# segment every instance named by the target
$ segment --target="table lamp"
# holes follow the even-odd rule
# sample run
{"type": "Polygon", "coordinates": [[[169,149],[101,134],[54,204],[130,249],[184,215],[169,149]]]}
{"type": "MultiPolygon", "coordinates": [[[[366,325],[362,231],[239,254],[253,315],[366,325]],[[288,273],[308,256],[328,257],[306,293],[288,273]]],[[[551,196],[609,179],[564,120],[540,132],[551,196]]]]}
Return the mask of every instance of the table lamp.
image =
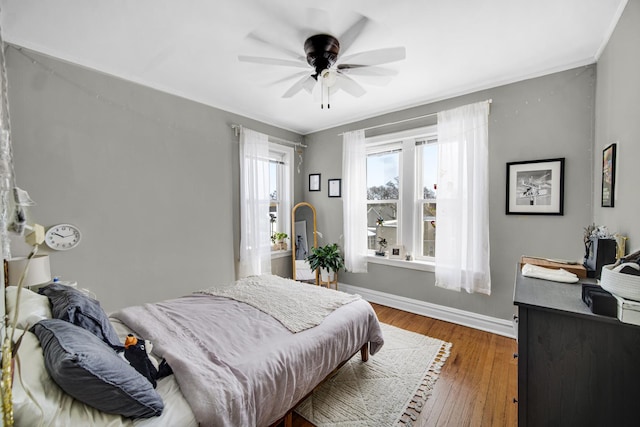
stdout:
{"type": "MultiPolygon", "coordinates": [[[[48,255],[36,255],[31,259],[27,273],[23,280],[22,286],[26,288],[47,283],[51,281],[51,275],[49,257],[48,255]]],[[[28,257],[17,257],[7,260],[7,286],[18,286],[21,276],[25,270],[26,265],[28,261],[28,257]]]]}

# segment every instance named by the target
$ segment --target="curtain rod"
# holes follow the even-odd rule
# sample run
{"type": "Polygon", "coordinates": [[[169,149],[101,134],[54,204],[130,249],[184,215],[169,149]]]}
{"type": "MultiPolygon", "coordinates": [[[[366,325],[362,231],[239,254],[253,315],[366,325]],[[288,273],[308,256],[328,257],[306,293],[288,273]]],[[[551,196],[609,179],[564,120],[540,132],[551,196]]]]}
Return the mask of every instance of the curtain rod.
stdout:
{"type": "MultiPolygon", "coordinates": [[[[436,116],[439,113],[435,112],[415,117],[387,123],[372,126],[361,129],[361,130],[365,131],[374,129],[403,123],[420,119],[436,116]]],[[[484,102],[492,103],[492,99],[489,99],[484,102]]],[[[344,136],[345,132],[338,134],[338,136],[344,136]]]]}
{"type": "MultiPolygon", "coordinates": [[[[287,144],[304,148],[308,148],[306,147],[308,146],[300,142],[295,142],[280,138],[269,135],[267,135],[269,139],[275,142],[287,144]]],[[[236,124],[231,124],[231,128],[234,129],[236,136],[238,136],[239,132],[243,127],[242,125],[236,124]]]]}

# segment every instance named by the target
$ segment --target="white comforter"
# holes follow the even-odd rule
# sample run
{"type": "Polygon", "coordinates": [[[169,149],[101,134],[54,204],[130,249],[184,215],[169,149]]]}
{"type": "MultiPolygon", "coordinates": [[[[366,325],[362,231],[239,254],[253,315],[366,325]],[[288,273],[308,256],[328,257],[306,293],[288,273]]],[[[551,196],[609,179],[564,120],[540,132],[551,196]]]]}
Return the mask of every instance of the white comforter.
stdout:
{"type": "MultiPolygon", "coordinates": [[[[340,307],[327,316],[319,326],[294,334],[272,317],[253,307],[241,302],[218,296],[193,295],[160,303],[127,308],[114,315],[139,335],[154,342],[154,352],[167,360],[174,370],[176,379],[198,422],[204,426],[267,426],[280,418],[343,361],[347,359],[366,343],[371,342],[370,351],[374,355],[384,342],[376,315],[369,303],[360,299],[340,307]]],[[[297,283],[293,286],[314,286],[297,283]]]]}

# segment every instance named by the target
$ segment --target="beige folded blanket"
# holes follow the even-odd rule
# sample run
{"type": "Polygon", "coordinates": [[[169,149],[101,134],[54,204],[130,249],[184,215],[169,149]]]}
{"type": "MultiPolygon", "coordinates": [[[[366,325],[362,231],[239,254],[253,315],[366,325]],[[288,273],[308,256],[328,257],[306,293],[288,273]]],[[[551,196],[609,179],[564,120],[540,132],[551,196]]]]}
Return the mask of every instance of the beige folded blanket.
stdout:
{"type": "Polygon", "coordinates": [[[354,295],[314,285],[299,282],[273,275],[261,275],[240,279],[230,286],[221,287],[213,287],[196,292],[199,293],[225,297],[248,304],[270,315],[279,321],[292,332],[300,332],[318,325],[322,322],[324,318],[336,309],[355,300],[361,299],[360,295],[354,295]]]}

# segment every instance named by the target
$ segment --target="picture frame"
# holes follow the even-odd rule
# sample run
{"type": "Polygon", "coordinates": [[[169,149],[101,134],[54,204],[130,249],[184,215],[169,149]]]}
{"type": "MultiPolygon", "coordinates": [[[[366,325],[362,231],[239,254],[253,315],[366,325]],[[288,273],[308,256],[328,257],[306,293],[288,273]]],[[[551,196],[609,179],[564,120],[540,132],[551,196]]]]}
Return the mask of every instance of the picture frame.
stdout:
{"type": "Polygon", "coordinates": [[[321,174],[317,173],[319,174],[309,174],[309,191],[321,191],[321,174]]]}
{"type": "Polygon", "coordinates": [[[511,215],[515,214],[520,215],[524,214],[531,215],[563,215],[564,203],[564,180],[565,158],[550,159],[510,162],[506,164],[506,214],[511,215]]]}
{"type": "Polygon", "coordinates": [[[616,143],[612,143],[603,150],[602,159],[602,182],[601,203],[601,207],[614,207],[615,195],[616,164],[616,143]]]}
{"type": "Polygon", "coordinates": [[[404,259],[405,253],[404,246],[402,245],[392,245],[389,250],[389,256],[388,254],[389,259],[404,259]]]}
{"type": "Polygon", "coordinates": [[[341,197],[341,179],[329,179],[328,182],[328,197],[341,197]]]}

